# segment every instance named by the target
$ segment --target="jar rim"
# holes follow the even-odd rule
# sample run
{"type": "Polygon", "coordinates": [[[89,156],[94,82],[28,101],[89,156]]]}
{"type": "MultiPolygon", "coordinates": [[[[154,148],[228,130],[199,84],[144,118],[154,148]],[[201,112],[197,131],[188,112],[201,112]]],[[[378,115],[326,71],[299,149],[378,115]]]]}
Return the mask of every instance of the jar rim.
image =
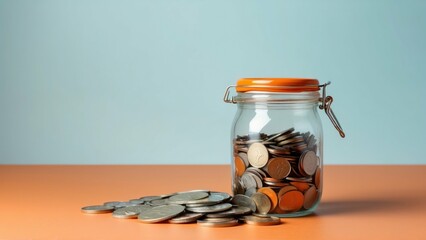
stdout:
{"type": "Polygon", "coordinates": [[[267,77],[265,78],[242,78],[237,81],[236,90],[239,93],[255,91],[258,92],[277,92],[288,93],[311,92],[315,92],[319,91],[320,87],[318,79],[308,78],[273,78],[267,77]]]}

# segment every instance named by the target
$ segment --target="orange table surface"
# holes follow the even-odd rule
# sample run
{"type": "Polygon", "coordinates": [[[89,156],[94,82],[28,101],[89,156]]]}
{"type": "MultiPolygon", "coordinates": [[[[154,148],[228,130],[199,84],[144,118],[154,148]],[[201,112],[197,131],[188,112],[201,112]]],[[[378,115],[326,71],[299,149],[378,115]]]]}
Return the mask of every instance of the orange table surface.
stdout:
{"type": "Polygon", "coordinates": [[[116,200],[127,200],[144,196],[161,194],[194,189],[206,189],[230,192],[230,167],[223,165],[138,165],[62,166],[50,165],[30,166],[0,165],[0,239],[234,239],[422,239],[426,239],[426,165],[414,166],[324,166],[324,191],[321,203],[314,215],[298,218],[282,218],[282,225],[270,226],[241,225],[225,228],[211,228],[199,226],[195,224],[143,224],[134,219],[129,220],[112,218],[111,214],[82,214],[80,207],[116,200]]]}

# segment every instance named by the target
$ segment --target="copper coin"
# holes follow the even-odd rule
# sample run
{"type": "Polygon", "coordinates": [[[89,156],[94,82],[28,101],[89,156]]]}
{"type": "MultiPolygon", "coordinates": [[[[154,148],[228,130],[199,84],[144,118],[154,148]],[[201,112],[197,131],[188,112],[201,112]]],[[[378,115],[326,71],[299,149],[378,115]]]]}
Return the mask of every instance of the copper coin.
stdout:
{"type": "Polygon", "coordinates": [[[321,185],[321,169],[319,168],[317,168],[315,175],[314,182],[316,187],[319,189],[321,185]]]}
{"type": "Polygon", "coordinates": [[[318,164],[318,157],[317,157],[315,152],[311,151],[304,151],[300,157],[299,164],[299,170],[301,170],[303,174],[305,174],[309,176],[312,176],[315,172],[317,168],[318,164]]]}
{"type": "Polygon", "coordinates": [[[267,169],[269,174],[272,178],[278,179],[282,179],[286,177],[290,174],[291,170],[291,166],[289,162],[286,159],[282,158],[273,158],[271,159],[270,159],[267,165],[267,169]]]}
{"type": "Polygon", "coordinates": [[[260,192],[257,192],[251,196],[251,199],[255,202],[258,214],[259,213],[264,214],[268,213],[271,209],[271,201],[270,201],[268,196],[260,192]]]}
{"type": "Polygon", "coordinates": [[[273,189],[269,187],[264,187],[259,189],[258,188],[258,192],[265,194],[269,199],[271,203],[271,210],[275,209],[278,204],[278,199],[277,195],[273,189]]]}
{"type": "Polygon", "coordinates": [[[275,139],[276,142],[280,142],[286,140],[286,139],[290,139],[294,137],[299,136],[300,134],[299,132],[296,132],[292,133],[286,134],[275,139]]]}
{"type": "Polygon", "coordinates": [[[308,183],[304,182],[290,182],[290,184],[296,187],[299,191],[304,192],[310,188],[308,187],[310,187],[308,183]]]}
{"type": "Polygon", "coordinates": [[[303,206],[305,209],[309,209],[316,203],[317,199],[317,191],[315,187],[316,186],[311,186],[304,194],[304,202],[303,206]]]}
{"type": "Polygon", "coordinates": [[[249,162],[252,166],[257,168],[261,168],[267,164],[268,160],[268,151],[264,145],[260,143],[254,143],[249,147],[248,154],[247,152],[249,162]]]}
{"type": "Polygon", "coordinates": [[[237,156],[234,156],[235,170],[237,176],[242,176],[246,169],[246,166],[244,162],[241,157],[237,156]]]}
{"type": "Polygon", "coordinates": [[[302,192],[294,190],[295,191],[290,191],[283,194],[279,200],[279,208],[280,208],[285,211],[292,212],[297,211],[301,209],[304,203],[304,196],[302,192]]]}
{"type": "Polygon", "coordinates": [[[310,183],[312,182],[312,178],[310,177],[301,177],[297,178],[293,177],[286,177],[286,180],[291,181],[303,182],[310,183]]]}
{"type": "Polygon", "coordinates": [[[246,216],[245,215],[244,220],[247,224],[261,226],[276,225],[281,223],[280,219],[277,217],[270,216],[266,217],[252,216],[246,216]]]}
{"type": "Polygon", "coordinates": [[[278,199],[282,197],[282,194],[283,196],[286,192],[296,190],[298,189],[294,186],[288,185],[290,186],[286,186],[282,188],[281,188],[277,195],[278,199]]]}
{"type": "Polygon", "coordinates": [[[244,163],[246,168],[250,165],[249,164],[247,153],[241,152],[237,154],[239,155],[238,156],[242,159],[244,163]]]}
{"type": "Polygon", "coordinates": [[[262,179],[265,181],[277,183],[281,183],[283,181],[278,179],[266,177],[262,179]]]}

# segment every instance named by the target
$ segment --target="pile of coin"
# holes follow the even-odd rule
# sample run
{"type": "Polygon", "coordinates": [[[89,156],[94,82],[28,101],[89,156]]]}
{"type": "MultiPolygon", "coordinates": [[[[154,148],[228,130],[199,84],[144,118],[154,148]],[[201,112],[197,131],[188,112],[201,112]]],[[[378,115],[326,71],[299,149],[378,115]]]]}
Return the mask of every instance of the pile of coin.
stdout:
{"type": "Polygon", "coordinates": [[[318,201],[322,189],[321,184],[321,176],[320,159],[317,155],[317,141],[314,135],[308,132],[304,133],[296,132],[293,127],[284,131],[270,135],[263,133],[250,134],[242,136],[238,136],[233,140],[234,156],[233,169],[234,173],[233,184],[233,190],[235,197],[246,197],[255,201],[259,213],[264,214],[291,214],[297,212],[310,210],[318,201]]]}
{"type": "Polygon", "coordinates": [[[257,213],[257,200],[248,197],[243,195],[232,197],[227,193],[204,190],[191,190],[193,191],[182,192],[158,196],[147,196],[123,202],[119,201],[114,201],[106,202],[101,205],[94,205],[81,208],[82,213],[112,213],[112,217],[126,219],[137,219],[141,222],[146,223],[152,223],[167,222],[176,224],[189,223],[197,223],[198,225],[210,227],[227,227],[239,225],[241,223],[263,226],[280,224],[281,222],[279,218],[257,213]]]}

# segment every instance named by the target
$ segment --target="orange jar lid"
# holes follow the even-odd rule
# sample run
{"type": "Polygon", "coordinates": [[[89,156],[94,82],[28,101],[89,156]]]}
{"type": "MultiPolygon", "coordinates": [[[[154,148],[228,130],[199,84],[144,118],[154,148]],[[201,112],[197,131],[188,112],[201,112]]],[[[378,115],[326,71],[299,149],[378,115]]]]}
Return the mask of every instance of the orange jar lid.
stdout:
{"type": "Polygon", "coordinates": [[[319,82],[317,79],[299,78],[242,78],[237,81],[236,90],[238,92],[258,91],[265,92],[294,92],[319,91],[319,82]]]}

